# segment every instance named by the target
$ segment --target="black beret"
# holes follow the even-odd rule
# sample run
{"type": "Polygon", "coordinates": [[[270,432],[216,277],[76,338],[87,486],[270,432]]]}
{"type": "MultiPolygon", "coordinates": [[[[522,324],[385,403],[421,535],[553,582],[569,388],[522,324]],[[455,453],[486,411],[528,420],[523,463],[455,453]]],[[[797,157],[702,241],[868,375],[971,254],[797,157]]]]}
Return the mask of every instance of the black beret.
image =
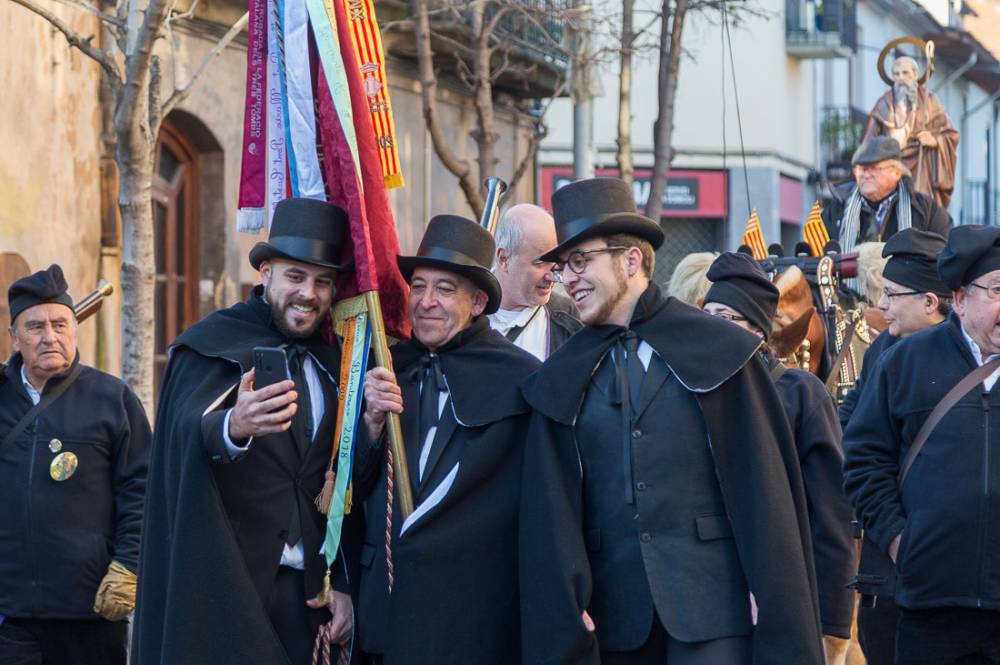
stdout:
{"type": "Polygon", "coordinates": [[[959,225],[950,232],[945,248],[940,253],[938,259],[938,270],[941,278],[953,292],[981,276],[995,270],[1000,270],[1000,227],[977,225],[959,225]]]}
{"type": "Polygon", "coordinates": [[[852,158],[852,166],[875,164],[887,160],[901,160],[901,151],[899,143],[893,138],[886,136],[874,136],[865,140],[858,148],[852,158]]]}
{"type": "Polygon", "coordinates": [[[901,285],[924,293],[929,292],[941,296],[950,296],[952,291],[941,279],[938,274],[937,265],[938,253],[944,249],[946,242],[944,238],[938,234],[909,227],[891,236],[883,248],[882,256],[889,259],[883,271],[883,277],[901,285]]]}
{"type": "Polygon", "coordinates": [[[749,322],[763,332],[765,339],[770,337],[773,319],[776,313],[779,297],[779,290],[768,278],[760,264],[749,255],[742,253],[726,252],[717,257],[710,267],[706,276],[713,283],[705,297],[704,302],[717,302],[731,307],[747,318],[749,322]]]}
{"type": "Polygon", "coordinates": [[[73,309],[73,300],[67,292],[68,286],[61,268],[58,264],[53,264],[46,270],[40,271],[16,281],[8,288],[8,300],[12,326],[18,315],[26,309],[40,304],[53,303],[61,304],[73,309]]]}

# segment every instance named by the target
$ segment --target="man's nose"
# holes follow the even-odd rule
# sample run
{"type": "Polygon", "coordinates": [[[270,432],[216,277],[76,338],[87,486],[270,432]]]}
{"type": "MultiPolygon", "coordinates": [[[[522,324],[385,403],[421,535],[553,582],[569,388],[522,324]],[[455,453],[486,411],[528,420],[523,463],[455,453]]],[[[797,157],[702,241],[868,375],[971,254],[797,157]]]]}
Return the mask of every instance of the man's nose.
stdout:
{"type": "Polygon", "coordinates": [[[889,298],[883,293],[879,298],[876,306],[879,310],[883,311],[887,311],[889,307],[889,298]]]}
{"type": "Polygon", "coordinates": [[[422,308],[426,310],[431,308],[437,303],[436,296],[433,289],[426,289],[422,295],[420,299],[420,304],[422,308]]]}
{"type": "Polygon", "coordinates": [[[316,295],[316,286],[314,281],[307,279],[300,284],[299,293],[303,298],[314,299],[316,295]]]}
{"type": "Polygon", "coordinates": [[[550,269],[545,272],[544,276],[544,280],[547,282],[555,283],[560,281],[557,275],[550,269]]]}

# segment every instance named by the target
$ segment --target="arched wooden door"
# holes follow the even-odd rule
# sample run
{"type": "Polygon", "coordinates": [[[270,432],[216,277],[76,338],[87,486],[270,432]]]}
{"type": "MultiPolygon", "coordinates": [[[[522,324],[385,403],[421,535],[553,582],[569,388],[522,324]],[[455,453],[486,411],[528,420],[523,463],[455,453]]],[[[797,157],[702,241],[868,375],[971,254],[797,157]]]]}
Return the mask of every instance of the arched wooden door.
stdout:
{"type": "Polygon", "coordinates": [[[159,133],[152,186],[156,270],[155,289],[155,362],[154,389],[158,393],[167,361],[166,350],[179,333],[198,319],[199,248],[198,191],[197,154],[191,143],[171,124],[164,122],[159,133]]]}

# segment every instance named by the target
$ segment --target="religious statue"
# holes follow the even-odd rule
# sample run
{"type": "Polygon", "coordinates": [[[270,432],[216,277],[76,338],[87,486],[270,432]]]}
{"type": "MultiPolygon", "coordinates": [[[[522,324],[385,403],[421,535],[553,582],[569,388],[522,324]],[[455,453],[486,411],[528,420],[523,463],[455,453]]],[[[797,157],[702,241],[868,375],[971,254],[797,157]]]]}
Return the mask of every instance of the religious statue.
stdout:
{"type": "Polygon", "coordinates": [[[939,98],[924,86],[933,69],[933,43],[907,37],[890,42],[879,57],[879,72],[890,88],[877,102],[868,117],[864,138],[881,135],[893,137],[900,144],[903,164],[910,170],[914,189],[933,197],[941,207],[947,208],[953,191],[959,133],[952,124],[939,98]],[[927,61],[925,72],[921,76],[917,60],[907,56],[896,57],[891,65],[891,80],[884,72],[884,61],[889,50],[902,42],[915,43],[923,47],[927,61]]]}

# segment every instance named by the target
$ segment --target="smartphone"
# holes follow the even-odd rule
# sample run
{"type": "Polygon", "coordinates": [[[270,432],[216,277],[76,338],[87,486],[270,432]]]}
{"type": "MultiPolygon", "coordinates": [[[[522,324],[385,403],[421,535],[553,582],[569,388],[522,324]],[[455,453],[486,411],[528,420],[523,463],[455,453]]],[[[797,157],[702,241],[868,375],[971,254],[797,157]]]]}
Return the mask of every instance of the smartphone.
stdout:
{"type": "Polygon", "coordinates": [[[255,373],[254,390],[258,390],[265,387],[291,378],[286,352],[284,348],[276,347],[255,347],[253,352],[255,373]]]}

